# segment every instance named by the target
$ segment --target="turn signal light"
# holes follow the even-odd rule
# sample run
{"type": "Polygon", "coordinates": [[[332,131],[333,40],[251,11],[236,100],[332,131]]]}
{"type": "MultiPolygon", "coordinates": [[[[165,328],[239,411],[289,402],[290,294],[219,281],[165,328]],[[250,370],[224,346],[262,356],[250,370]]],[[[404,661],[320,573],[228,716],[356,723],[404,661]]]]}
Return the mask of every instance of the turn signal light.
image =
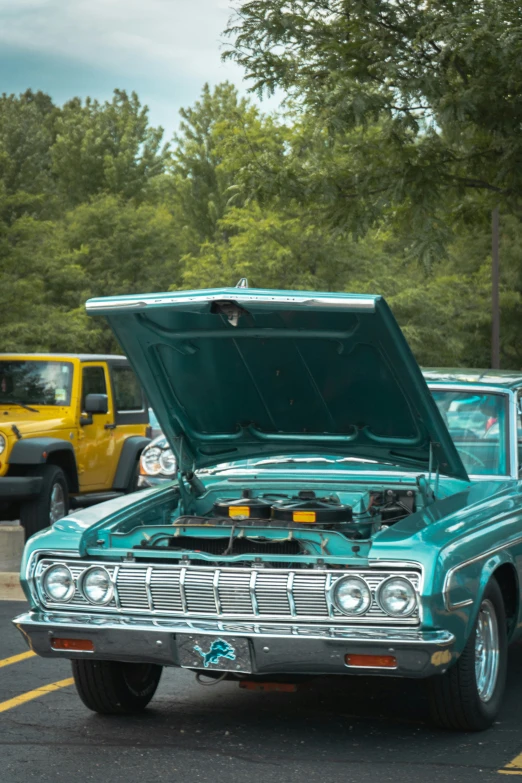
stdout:
{"type": "Polygon", "coordinates": [[[229,506],[229,517],[235,518],[236,517],[250,517],[250,506],[229,506]]]}
{"type": "Polygon", "coordinates": [[[94,652],[94,645],[91,640],[79,639],[53,638],[51,641],[51,645],[52,649],[57,650],[79,651],[90,652],[94,652]]]}
{"type": "Polygon", "coordinates": [[[393,656],[370,655],[352,654],[345,655],[345,661],[346,665],[351,667],[372,668],[397,668],[397,659],[393,656]]]}

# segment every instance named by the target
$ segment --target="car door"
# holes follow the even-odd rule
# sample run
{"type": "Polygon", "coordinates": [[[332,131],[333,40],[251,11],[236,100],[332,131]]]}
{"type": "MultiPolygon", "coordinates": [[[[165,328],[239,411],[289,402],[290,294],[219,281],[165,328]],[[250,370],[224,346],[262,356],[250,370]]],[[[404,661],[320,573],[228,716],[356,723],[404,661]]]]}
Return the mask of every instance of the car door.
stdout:
{"type": "Polygon", "coordinates": [[[111,488],[116,466],[116,455],[114,431],[114,408],[107,366],[102,362],[83,363],[82,368],[80,406],[80,421],[77,458],[79,473],[80,491],[99,491],[111,488]],[[105,394],[108,398],[108,412],[104,414],[85,415],[85,397],[89,394],[105,394]]]}

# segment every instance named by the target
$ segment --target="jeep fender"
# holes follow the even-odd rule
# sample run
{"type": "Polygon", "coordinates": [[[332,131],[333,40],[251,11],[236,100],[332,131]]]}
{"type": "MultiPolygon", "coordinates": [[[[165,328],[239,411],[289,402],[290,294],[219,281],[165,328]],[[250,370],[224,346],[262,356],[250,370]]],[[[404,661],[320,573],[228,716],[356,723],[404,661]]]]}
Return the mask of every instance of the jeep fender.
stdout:
{"type": "Polygon", "coordinates": [[[48,463],[57,465],[63,469],[68,479],[70,491],[74,493],[79,491],[77,466],[73,445],[68,441],[56,438],[22,438],[15,443],[8,460],[9,465],[24,466],[34,466],[48,463]]]}
{"type": "Polygon", "coordinates": [[[113,484],[113,489],[118,490],[125,491],[130,483],[139,457],[144,448],[151,442],[150,439],[143,436],[132,436],[124,441],[113,484]]]}

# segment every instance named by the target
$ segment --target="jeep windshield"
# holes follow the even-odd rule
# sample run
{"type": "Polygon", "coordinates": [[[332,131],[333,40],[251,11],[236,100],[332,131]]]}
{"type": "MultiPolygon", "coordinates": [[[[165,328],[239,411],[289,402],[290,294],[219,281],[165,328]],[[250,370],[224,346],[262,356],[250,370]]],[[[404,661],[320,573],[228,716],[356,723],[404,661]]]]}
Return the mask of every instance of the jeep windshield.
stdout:
{"type": "Polygon", "coordinates": [[[0,405],[20,405],[24,407],[28,405],[52,405],[61,406],[70,404],[73,373],[73,364],[68,362],[37,360],[2,360],[0,364],[0,405]]]}

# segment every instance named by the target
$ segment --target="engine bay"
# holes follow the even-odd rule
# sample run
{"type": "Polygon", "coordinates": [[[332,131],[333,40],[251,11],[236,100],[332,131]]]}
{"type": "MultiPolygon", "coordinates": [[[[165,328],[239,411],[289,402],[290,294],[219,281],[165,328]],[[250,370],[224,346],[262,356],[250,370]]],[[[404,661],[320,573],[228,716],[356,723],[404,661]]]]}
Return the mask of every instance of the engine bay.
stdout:
{"type": "Polygon", "coordinates": [[[336,493],[318,496],[314,490],[300,490],[294,495],[270,493],[256,495],[249,489],[243,489],[240,498],[220,498],[214,502],[212,511],[213,516],[228,523],[233,520],[242,524],[261,522],[265,525],[279,527],[299,527],[305,525],[313,525],[325,529],[337,529],[352,539],[366,539],[376,530],[399,521],[415,511],[415,492],[410,489],[387,489],[379,491],[370,491],[355,499],[350,492],[350,503],[342,502],[340,495],[336,493]]]}
{"type": "Polygon", "coordinates": [[[384,486],[376,489],[363,487],[343,488],[332,492],[282,487],[280,491],[275,492],[262,488],[254,490],[249,487],[226,493],[216,487],[200,499],[200,506],[195,513],[174,515],[168,529],[143,531],[133,550],[160,550],[191,563],[203,563],[225,557],[224,564],[243,565],[253,561],[262,566],[277,567],[278,563],[300,556],[319,556],[332,555],[349,546],[349,551],[356,555],[367,547],[377,533],[394,525],[415,512],[419,504],[419,493],[410,486],[384,486]]]}

